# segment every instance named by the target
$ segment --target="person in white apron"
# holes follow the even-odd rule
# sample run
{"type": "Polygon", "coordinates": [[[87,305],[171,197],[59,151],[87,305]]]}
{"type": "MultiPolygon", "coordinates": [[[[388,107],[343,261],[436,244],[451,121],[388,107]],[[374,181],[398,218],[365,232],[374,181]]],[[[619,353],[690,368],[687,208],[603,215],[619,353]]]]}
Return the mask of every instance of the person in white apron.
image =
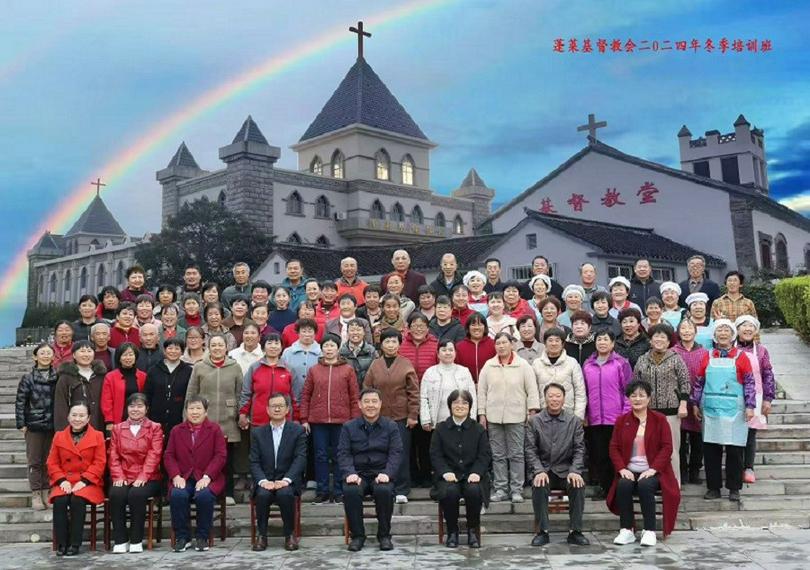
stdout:
{"type": "Polygon", "coordinates": [[[695,292],[687,296],[686,301],[689,317],[698,330],[695,339],[695,343],[709,351],[712,347],[712,343],[714,336],[714,330],[715,324],[711,319],[707,313],[707,308],[709,300],[708,295],[702,292],[695,292]]]}
{"type": "Polygon", "coordinates": [[[675,331],[678,325],[682,319],[683,315],[683,310],[678,304],[681,293],[681,288],[676,282],[668,281],[661,284],[659,288],[663,305],[662,319],[670,324],[675,331]]]}
{"type": "Polygon", "coordinates": [[[756,391],[756,406],[754,410],[754,416],[748,423],[748,434],[744,460],[744,469],[743,479],[745,483],[753,483],[757,480],[754,471],[754,463],[756,452],[757,430],[767,429],[767,418],[771,409],[771,402],[775,397],[775,378],[768,351],[763,345],[756,341],[760,327],[759,321],[753,315],[741,315],[734,321],[738,333],[737,346],[749,360],[752,367],[756,391]]]}
{"type": "Polygon", "coordinates": [[[739,349],[733,346],[737,331],[729,319],[719,319],[716,323],[714,336],[715,348],[710,351],[710,357],[704,373],[700,375],[694,387],[692,398],[694,403],[700,405],[695,410],[695,417],[703,421],[704,459],[707,489],[704,499],[716,499],[721,497],[722,475],[722,461],[724,450],[726,455],[725,479],[730,501],[739,502],[742,483],[744,453],[748,435],[747,421],[753,417],[755,404],[755,384],[750,362],[739,349]]]}

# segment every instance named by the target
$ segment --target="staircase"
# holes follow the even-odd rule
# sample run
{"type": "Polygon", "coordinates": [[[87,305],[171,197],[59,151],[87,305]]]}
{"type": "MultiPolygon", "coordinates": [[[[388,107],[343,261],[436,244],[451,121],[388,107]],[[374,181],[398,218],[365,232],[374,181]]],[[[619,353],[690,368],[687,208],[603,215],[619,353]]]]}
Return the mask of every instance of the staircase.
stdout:
{"type": "MultiPolygon", "coordinates": [[[[756,472],[758,480],[754,485],[744,485],[740,504],[730,502],[726,499],[703,501],[704,485],[684,485],[676,529],[685,530],[722,526],[765,527],[778,524],[810,528],[810,400],[787,400],[774,401],[770,429],[759,434],[756,472]]],[[[14,423],[14,399],[19,378],[29,369],[30,350],[16,348],[0,350],[0,523],[4,532],[0,533],[0,543],[51,541],[52,511],[31,511],[24,440],[14,423]]],[[[395,505],[393,528],[396,535],[428,535],[437,533],[437,505],[428,498],[428,489],[413,489],[408,505],[395,505]]],[[[483,533],[529,533],[532,528],[532,508],[527,489],[525,503],[492,503],[482,519],[483,533]]],[[[314,493],[310,490],[303,495],[302,530],[304,536],[340,536],[343,531],[343,511],[340,505],[310,505],[314,493]]],[[[619,523],[617,517],[608,511],[604,502],[587,499],[585,506],[585,531],[614,531],[619,523]]],[[[249,509],[246,504],[239,504],[227,510],[229,536],[250,537],[249,509]]],[[[567,514],[551,515],[553,531],[567,530],[567,514]]],[[[164,537],[168,536],[169,520],[168,508],[164,508],[164,537]]],[[[368,521],[367,534],[373,536],[375,524],[368,521]]],[[[270,521],[278,530],[279,521],[270,521]]],[[[778,371],[779,362],[774,359],[774,365],[778,371]]]]}

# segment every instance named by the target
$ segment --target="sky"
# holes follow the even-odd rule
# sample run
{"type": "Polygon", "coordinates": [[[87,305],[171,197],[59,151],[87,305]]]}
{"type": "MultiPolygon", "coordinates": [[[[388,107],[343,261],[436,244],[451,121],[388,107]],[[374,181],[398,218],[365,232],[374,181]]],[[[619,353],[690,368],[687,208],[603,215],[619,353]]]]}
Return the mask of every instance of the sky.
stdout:
{"type": "MultiPolygon", "coordinates": [[[[364,44],[367,61],[437,147],[431,154],[431,183],[436,193],[449,194],[473,166],[496,193],[495,203],[503,203],[537,181],[587,144],[576,128],[592,113],[609,124],[598,137],[625,152],[675,167],[679,165],[676,133],[685,123],[695,136],[711,129],[730,132],[739,113],[764,131],[772,196],[803,213],[810,213],[810,62],[801,25],[810,18],[809,4],[789,1],[658,1],[427,0],[427,6],[368,30],[374,35],[364,44]],[[644,41],[712,40],[718,50],[597,53],[598,38],[644,41]],[[771,40],[769,52],[719,53],[720,39],[771,40]],[[567,52],[570,38],[580,46],[590,37],[595,53],[567,52]],[[565,53],[553,50],[556,39],[564,40],[565,53]]],[[[414,3],[402,0],[274,2],[243,0],[237,4],[204,0],[84,0],[80,3],[34,0],[5,4],[0,27],[0,187],[5,215],[0,228],[0,276],[8,276],[13,262],[44,223],[78,189],[99,177],[113,179],[101,195],[128,234],[140,236],[160,228],[160,187],[154,173],[165,166],[183,140],[204,170],[223,168],[217,149],[229,143],[249,113],[271,143],[283,149],[278,167],[296,168],[295,154],[289,149],[301,136],[356,59],[356,38],[346,27],[414,3]],[[345,29],[345,38],[302,59],[188,120],[137,157],[123,173],[111,174],[110,163],[170,117],[189,109],[201,96],[265,62],[345,29]]],[[[25,308],[24,286],[18,285],[0,300],[0,346],[10,343],[25,308]]],[[[50,231],[63,234],[81,211],[50,231]]]]}

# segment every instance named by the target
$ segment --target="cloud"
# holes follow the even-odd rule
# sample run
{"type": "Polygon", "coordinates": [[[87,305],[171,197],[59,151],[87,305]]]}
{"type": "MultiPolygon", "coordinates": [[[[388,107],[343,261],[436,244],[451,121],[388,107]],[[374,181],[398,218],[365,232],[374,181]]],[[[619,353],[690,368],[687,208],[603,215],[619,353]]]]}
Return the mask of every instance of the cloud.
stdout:
{"type": "Polygon", "coordinates": [[[767,149],[769,155],[777,158],[769,162],[768,169],[770,185],[770,195],[785,205],[801,212],[810,212],[810,118],[788,131],[784,136],[779,138],[772,148],[767,149]]]}

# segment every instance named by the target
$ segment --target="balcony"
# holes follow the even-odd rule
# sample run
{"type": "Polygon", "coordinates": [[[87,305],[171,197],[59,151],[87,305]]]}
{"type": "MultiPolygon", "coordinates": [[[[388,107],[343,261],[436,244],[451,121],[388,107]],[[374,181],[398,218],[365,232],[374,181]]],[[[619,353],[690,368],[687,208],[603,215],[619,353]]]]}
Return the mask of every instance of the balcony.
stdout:
{"type": "Polygon", "coordinates": [[[380,244],[381,240],[388,243],[430,241],[450,237],[450,227],[438,227],[433,225],[366,218],[353,218],[355,217],[337,221],[337,232],[347,240],[362,242],[369,245],[380,244]]]}

